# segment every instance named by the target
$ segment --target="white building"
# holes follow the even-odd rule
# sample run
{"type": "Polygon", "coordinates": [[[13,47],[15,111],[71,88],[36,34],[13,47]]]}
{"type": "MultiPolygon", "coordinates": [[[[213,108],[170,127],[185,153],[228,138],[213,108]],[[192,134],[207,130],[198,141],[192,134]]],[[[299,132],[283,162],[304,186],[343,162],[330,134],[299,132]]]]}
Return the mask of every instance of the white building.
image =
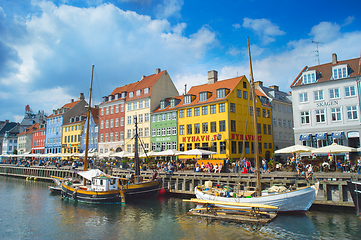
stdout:
{"type": "Polygon", "coordinates": [[[296,144],[301,144],[314,147],[320,147],[332,144],[334,142],[342,145],[354,147],[360,147],[360,142],[359,137],[361,129],[360,120],[360,58],[351,59],[342,61],[337,61],[337,54],[332,54],[332,62],[311,67],[305,67],[300,73],[291,85],[294,120],[294,131],[296,144]]]}

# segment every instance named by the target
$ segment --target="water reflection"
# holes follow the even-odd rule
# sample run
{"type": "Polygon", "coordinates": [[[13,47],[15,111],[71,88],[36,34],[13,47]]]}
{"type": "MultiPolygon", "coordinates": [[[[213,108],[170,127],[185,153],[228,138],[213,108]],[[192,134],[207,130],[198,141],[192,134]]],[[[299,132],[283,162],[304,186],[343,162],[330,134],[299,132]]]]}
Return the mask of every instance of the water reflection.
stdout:
{"type": "Polygon", "coordinates": [[[28,181],[17,179],[0,177],[0,212],[0,232],[4,234],[4,239],[64,239],[68,238],[87,239],[205,239],[209,240],[216,239],[336,239],[359,239],[361,229],[360,220],[355,216],[354,211],[343,212],[310,211],[304,215],[280,215],[272,222],[267,225],[260,225],[231,223],[186,215],[187,211],[194,207],[194,203],[184,202],[177,198],[163,198],[148,200],[129,201],[124,205],[95,205],[79,203],[72,201],[62,200],[59,195],[50,194],[47,183],[28,181]]]}

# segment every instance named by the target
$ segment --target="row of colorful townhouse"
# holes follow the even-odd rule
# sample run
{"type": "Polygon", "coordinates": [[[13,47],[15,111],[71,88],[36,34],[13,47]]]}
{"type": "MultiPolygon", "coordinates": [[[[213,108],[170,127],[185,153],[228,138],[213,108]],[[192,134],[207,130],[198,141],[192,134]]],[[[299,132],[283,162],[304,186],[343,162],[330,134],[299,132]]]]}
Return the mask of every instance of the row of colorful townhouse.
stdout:
{"type": "MultiPolygon", "coordinates": [[[[192,87],[183,95],[179,94],[167,71],[156,69],[156,73],[148,76],[142,76],[141,80],[124,86],[115,88],[112,93],[104,97],[100,105],[91,109],[89,144],[88,150],[100,153],[117,152],[121,151],[134,152],[135,120],[138,124],[138,134],[140,139],[138,148],[140,152],[159,151],[170,149],[185,151],[197,148],[217,152],[212,158],[239,158],[243,156],[253,159],[254,149],[254,132],[252,98],[251,86],[246,77],[242,76],[219,81],[217,71],[208,71],[208,83],[192,87]]],[[[18,135],[18,150],[22,152],[41,153],[79,153],[85,150],[85,140],[87,103],[82,92],[77,101],[72,100],[60,108],[54,109],[52,114],[47,117],[45,123],[36,123],[18,135]]],[[[269,158],[273,151],[272,107],[269,101],[262,98],[262,91],[256,90],[257,99],[256,106],[258,142],[260,156],[269,158]]]]}

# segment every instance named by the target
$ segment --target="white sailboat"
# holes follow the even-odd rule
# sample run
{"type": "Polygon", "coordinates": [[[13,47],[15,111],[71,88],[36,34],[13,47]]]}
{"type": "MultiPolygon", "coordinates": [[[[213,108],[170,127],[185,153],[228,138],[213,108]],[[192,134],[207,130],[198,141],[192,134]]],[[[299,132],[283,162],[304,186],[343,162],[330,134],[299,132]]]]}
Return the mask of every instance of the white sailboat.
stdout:
{"type": "MultiPolygon", "coordinates": [[[[254,151],[255,153],[254,159],[256,160],[256,191],[233,191],[229,188],[223,189],[213,187],[211,182],[206,182],[206,186],[197,186],[194,190],[195,194],[198,199],[216,201],[221,201],[229,203],[246,203],[263,204],[278,207],[277,212],[305,212],[310,208],[316,198],[319,188],[319,182],[311,186],[302,187],[293,189],[287,189],[285,188],[281,191],[261,191],[260,172],[260,165],[258,153],[258,140],[257,131],[254,131],[255,137],[254,151]]],[[[257,120],[255,102],[256,96],[252,68],[249,41],[248,39],[248,46],[250,67],[251,83],[253,99],[253,113],[254,129],[257,129],[257,120]]],[[[269,212],[271,211],[276,211],[272,209],[259,209],[262,211],[269,212]]],[[[245,207],[232,206],[236,209],[245,209],[245,207]]],[[[225,207],[227,205],[217,204],[218,207],[225,207]]]]}

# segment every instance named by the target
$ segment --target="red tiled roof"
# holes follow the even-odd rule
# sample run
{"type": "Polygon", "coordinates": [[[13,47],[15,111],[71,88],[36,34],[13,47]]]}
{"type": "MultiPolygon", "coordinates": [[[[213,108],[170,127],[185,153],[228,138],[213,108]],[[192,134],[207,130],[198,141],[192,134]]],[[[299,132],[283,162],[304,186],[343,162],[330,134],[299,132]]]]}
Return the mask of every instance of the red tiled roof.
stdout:
{"type": "MultiPolygon", "coordinates": [[[[70,110],[72,108],[78,103],[82,100],[77,100],[79,101],[73,101],[75,102],[68,103],[61,107],[60,109],[67,108],[70,110]]],[[[52,114],[47,117],[48,118],[62,115],[62,113],[58,113],[60,114],[52,114]]]]}
{"type": "Polygon", "coordinates": [[[320,77],[318,78],[317,82],[321,82],[330,81],[332,76],[332,67],[338,65],[347,64],[352,70],[350,74],[350,77],[355,77],[359,75],[360,66],[360,62],[361,58],[356,58],[352,59],[340,61],[339,60],[336,64],[332,64],[332,62],[307,68],[307,66],[303,69],[294,81],[291,86],[297,86],[302,84],[303,78],[302,76],[301,76],[304,71],[316,70],[316,72],[320,73],[320,77]]]}
{"type": "Polygon", "coordinates": [[[197,97],[189,104],[184,104],[184,96],[181,101],[178,105],[180,107],[186,107],[195,105],[200,104],[206,104],[224,99],[226,99],[228,96],[234,89],[243,78],[247,80],[248,81],[244,75],[239,77],[223,80],[221,80],[211,84],[206,84],[195,86],[194,86],[188,91],[186,95],[194,95],[197,97]],[[226,88],[230,90],[230,92],[224,97],[226,98],[216,98],[216,89],[226,88]],[[202,92],[210,92],[213,94],[205,101],[199,102],[199,93],[201,93],[202,92]]]}
{"type": "Polygon", "coordinates": [[[39,123],[36,123],[31,126],[27,128],[26,129],[26,130],[21,133],[20,132],[17,136],[21,135],[30,134],[31,134],[35,131],[39,129],[39,123]]]}
{"type": "MultiPolygon", "coordinates": [[[[169,103],[164,109],[160,109],[160,103],[157,107],[153,112],[154,113],[168,111],[176,109],[178,107],[179,103],[175,105],[176,106],[171,108],[169,103]]],[[[179,96],[170,97],[163,100],[168,101],[170,101],[171,99],[175,99],[182,100],[183,99],[183,95],[179,95],[179,96]]]]}

